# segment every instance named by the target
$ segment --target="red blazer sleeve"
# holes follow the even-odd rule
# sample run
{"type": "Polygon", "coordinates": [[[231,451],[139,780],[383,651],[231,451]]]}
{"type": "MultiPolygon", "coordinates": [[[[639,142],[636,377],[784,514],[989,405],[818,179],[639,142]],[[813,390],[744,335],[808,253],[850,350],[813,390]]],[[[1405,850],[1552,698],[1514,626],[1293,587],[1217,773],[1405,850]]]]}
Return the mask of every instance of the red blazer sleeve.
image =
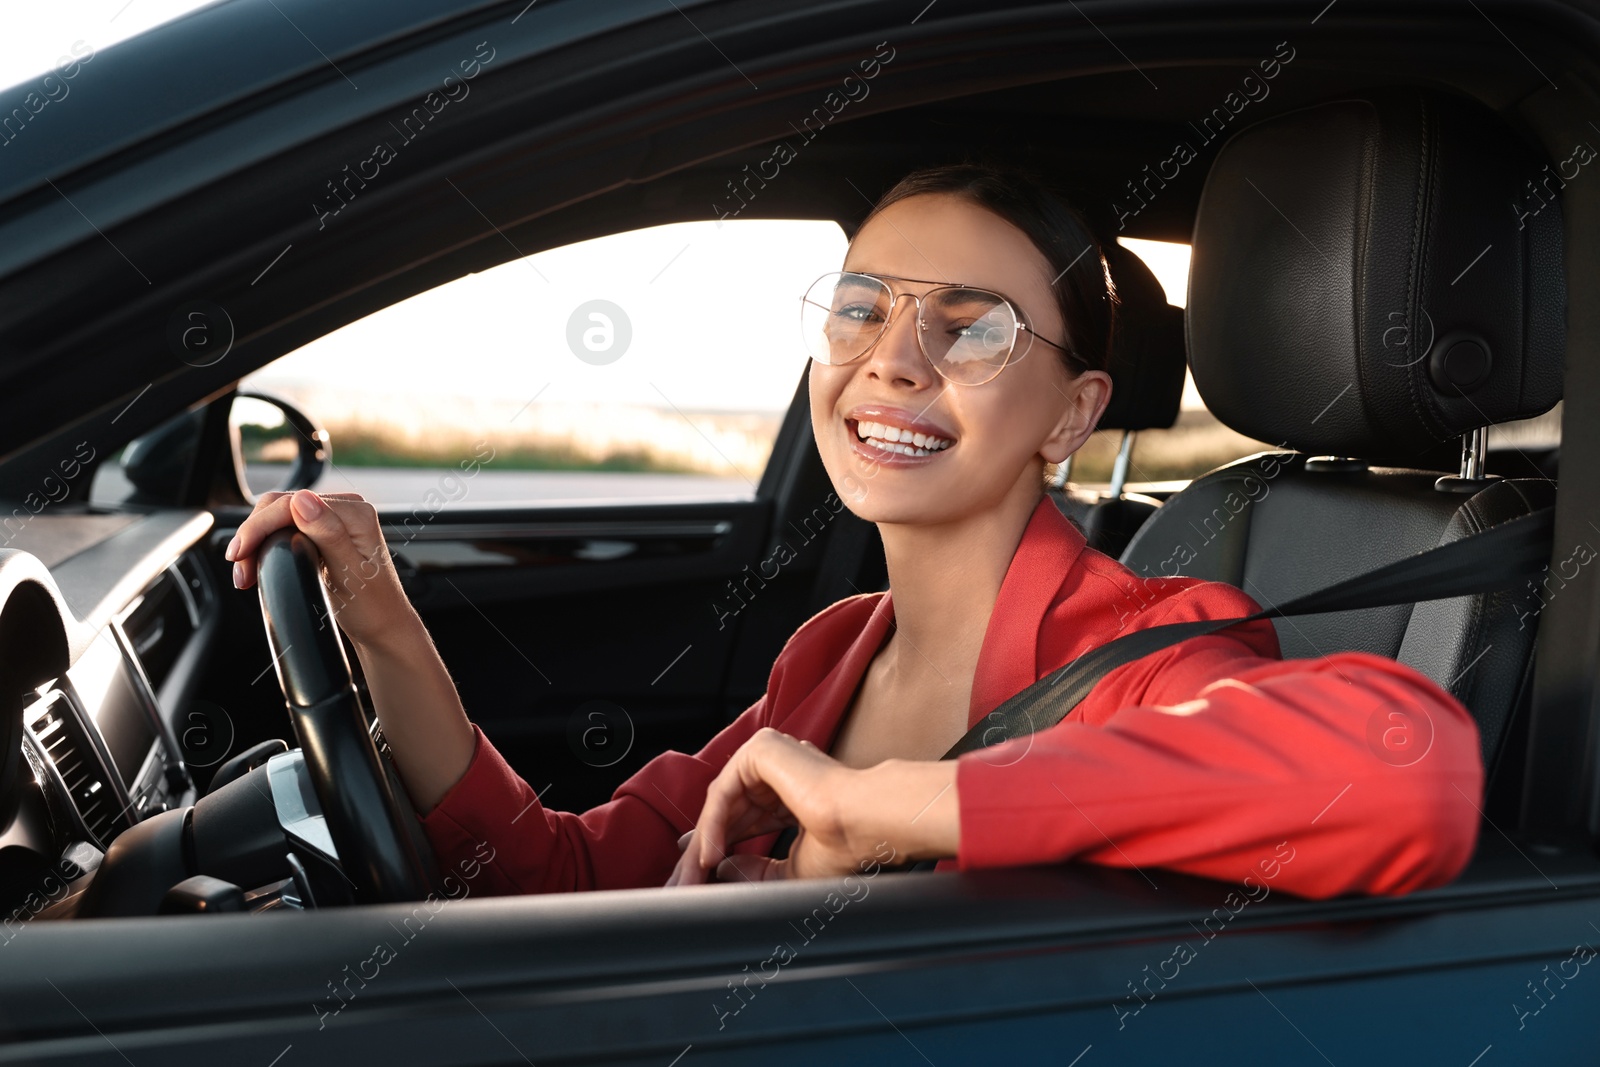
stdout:
{"type": "Polygon", "coordinates": [[[693,827],[710,783],[733,752],[765,723],[765,697],[761,698],[694,755],[669,751],[657,756],[621,785],[609,801],[580,814],[547,809],[540,803],[535,790],[515,772],[475,723],[475,751],[466,773],[421,821],[442,871],[469,870],[472,858],[481,862],[481,873],[471,882],[472,895],[495,895],[663,885],[679,858],[677,838],[693,827]]]}
{"type": "MultiPolygon", "coordinates": [[[[488,895],[662,886],[679,860],[678,839],[695,825],[709,785],[735,751],[759,729],[771,724],[773,706],[793,704],[796,693],[809,691],[820,657],[819,630],[850,628],[840,612],[849,613],[853,597],[825,608],[795,632],[774,662],[766,693],[694,755],[669,750],[653,759],[618,787],[611,800],[580,814],[543,808],[534,789],[512,769],[475,723],[475,751],[463,776],[429,813],[418,816],[443,872],[472,871],[471,894],[488,895]]],[[[776,833],[739,843],[734,852],[769,850],[776,833]]]]}
{"type": "MultiPolygon", "coordinates": [[[[1377,655],[1348,652],[1307,660],[1279,660],[1270,622],[1262,622],[1182,643],[1114,670],[1065,721],[1046,731],[961,757],[957,773],[961,828],[960,869],[1078,859],[1119,867],[1160,867],[1319,898],[1347,893],[1396,894],[1441,885],[1457,877],[1474,850],[1484,780],[1476,724],[1462,704],[1417,671],[1377,655]]],[[[1248,595],[1221,583],[1198,583],[1142,615],[1135,626],[1247,615],[1258,609],[1248,595]]]]}

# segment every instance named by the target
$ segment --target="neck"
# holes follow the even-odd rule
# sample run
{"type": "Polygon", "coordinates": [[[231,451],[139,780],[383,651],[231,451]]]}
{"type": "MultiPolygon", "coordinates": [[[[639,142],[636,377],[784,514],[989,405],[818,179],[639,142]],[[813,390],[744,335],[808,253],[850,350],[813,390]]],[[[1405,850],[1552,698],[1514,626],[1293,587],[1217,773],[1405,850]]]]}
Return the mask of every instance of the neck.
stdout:
{"type": "Polygon", "coordinates": [[[926,671],[930,666],[952,684],[970,684],[1000,588],[1027,525],[1042,495],[1038,476],[1020,479],[995,505],[943,524],[911,524],[879,523],[894,606],[896,666],[926,671]]]}

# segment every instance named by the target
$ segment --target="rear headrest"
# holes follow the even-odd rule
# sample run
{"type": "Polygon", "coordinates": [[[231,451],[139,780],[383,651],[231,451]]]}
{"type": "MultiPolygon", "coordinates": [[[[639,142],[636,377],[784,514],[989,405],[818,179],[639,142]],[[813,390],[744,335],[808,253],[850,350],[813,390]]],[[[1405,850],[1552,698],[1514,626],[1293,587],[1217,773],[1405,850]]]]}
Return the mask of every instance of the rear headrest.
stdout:
{"type": "Polygon", "coordinates": [[[1167,302],[1163,287],[1142,259],[1110,238],[1101,244],[1119,300],[1108,365],[1114,388],[1107,409],[1097,425],[1101,429],[1134,430],[1171,427],[1178,414],[1186,373],[1183,310],[1167,302]]]}
{"type": "Polygon", "coordinates": [[[1559,206],[1552,189],[1561,179],[1492,112],[1465,98],[1410,88],[1377,90],[1290,112],[1241,131],[1221,148],[1204,186],[1194,230],[1187,314],[1188,349],[1196,384],[1211,411],[1226,425],[1252,438],[1301,451],[1399,462],[1475,427],[1541,414],[1561,399],[1566,294],[1559,206]]]}

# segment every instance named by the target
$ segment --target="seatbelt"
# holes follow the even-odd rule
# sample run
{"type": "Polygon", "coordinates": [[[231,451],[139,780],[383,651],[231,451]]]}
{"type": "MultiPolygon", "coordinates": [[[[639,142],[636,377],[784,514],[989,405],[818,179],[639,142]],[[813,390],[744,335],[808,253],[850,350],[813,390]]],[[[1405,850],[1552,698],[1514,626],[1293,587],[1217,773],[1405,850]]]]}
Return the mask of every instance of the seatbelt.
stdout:
{"type": "MultiPolygon", "coordinates": [[[[1188,639],[1213,634],[1237,625],[1266,619],[1400,605],[1485,593],[1509,587],[1539,574],[1548,564],[1554,525],[1554,507],[1549,506],[1448,543],[1435,547],[1248,616],[1162,625],[1135,631],[1090,650],[1007,699],[975,725],[940,759],[949,759],[1052,727],[1065,719],[1103,678],[1119,667],[1188,639]]],[[[783,859],[795,835],[792,827],[783,832],[769,855],[783,859]]],[[[921,861],[910,869],[931,870],[935,861],[921,861]]]]}
{"type": "Polygon", "coordinates": [[[1509,587],[1538,574],[1547,566],[1554,527],[1554,507],[1548,506],[1446,544],[1435,547],[1248,616],[1161,625],[1129,633],[1085,653],[1011,697],[974,726],[941,758],[947,759],[1048,728],[1064,720],[1103,678],[1120,666],[1187,640],[1258,620],[1399,605],[1485,593],[1509,587]]]}

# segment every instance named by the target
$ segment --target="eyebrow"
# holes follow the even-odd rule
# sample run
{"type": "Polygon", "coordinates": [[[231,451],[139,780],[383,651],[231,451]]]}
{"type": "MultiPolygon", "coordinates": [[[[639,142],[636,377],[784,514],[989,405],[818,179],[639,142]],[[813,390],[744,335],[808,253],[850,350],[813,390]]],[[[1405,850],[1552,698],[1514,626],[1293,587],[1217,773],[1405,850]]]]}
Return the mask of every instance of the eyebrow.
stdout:
{"type": "Polygon", "coordinates": [[[847,273],[854,273],[865,274],[888,280],[930,284],[935,285],[961,285],[966,283],[955,283],[943,280],[921,279],[911,278],[858,268],[840,268],[847,273]]]}
{"type": "Polygon", "coordinates": [[[926,279],[915,279],[852,268],[843,272],[867,275],[887,280],[920,283],[949,288],[955,291],[952,299],[973,299],[979,292],[1002,295],[999,291],[968,283],[957,283],[943,282],[926,279]]]}

